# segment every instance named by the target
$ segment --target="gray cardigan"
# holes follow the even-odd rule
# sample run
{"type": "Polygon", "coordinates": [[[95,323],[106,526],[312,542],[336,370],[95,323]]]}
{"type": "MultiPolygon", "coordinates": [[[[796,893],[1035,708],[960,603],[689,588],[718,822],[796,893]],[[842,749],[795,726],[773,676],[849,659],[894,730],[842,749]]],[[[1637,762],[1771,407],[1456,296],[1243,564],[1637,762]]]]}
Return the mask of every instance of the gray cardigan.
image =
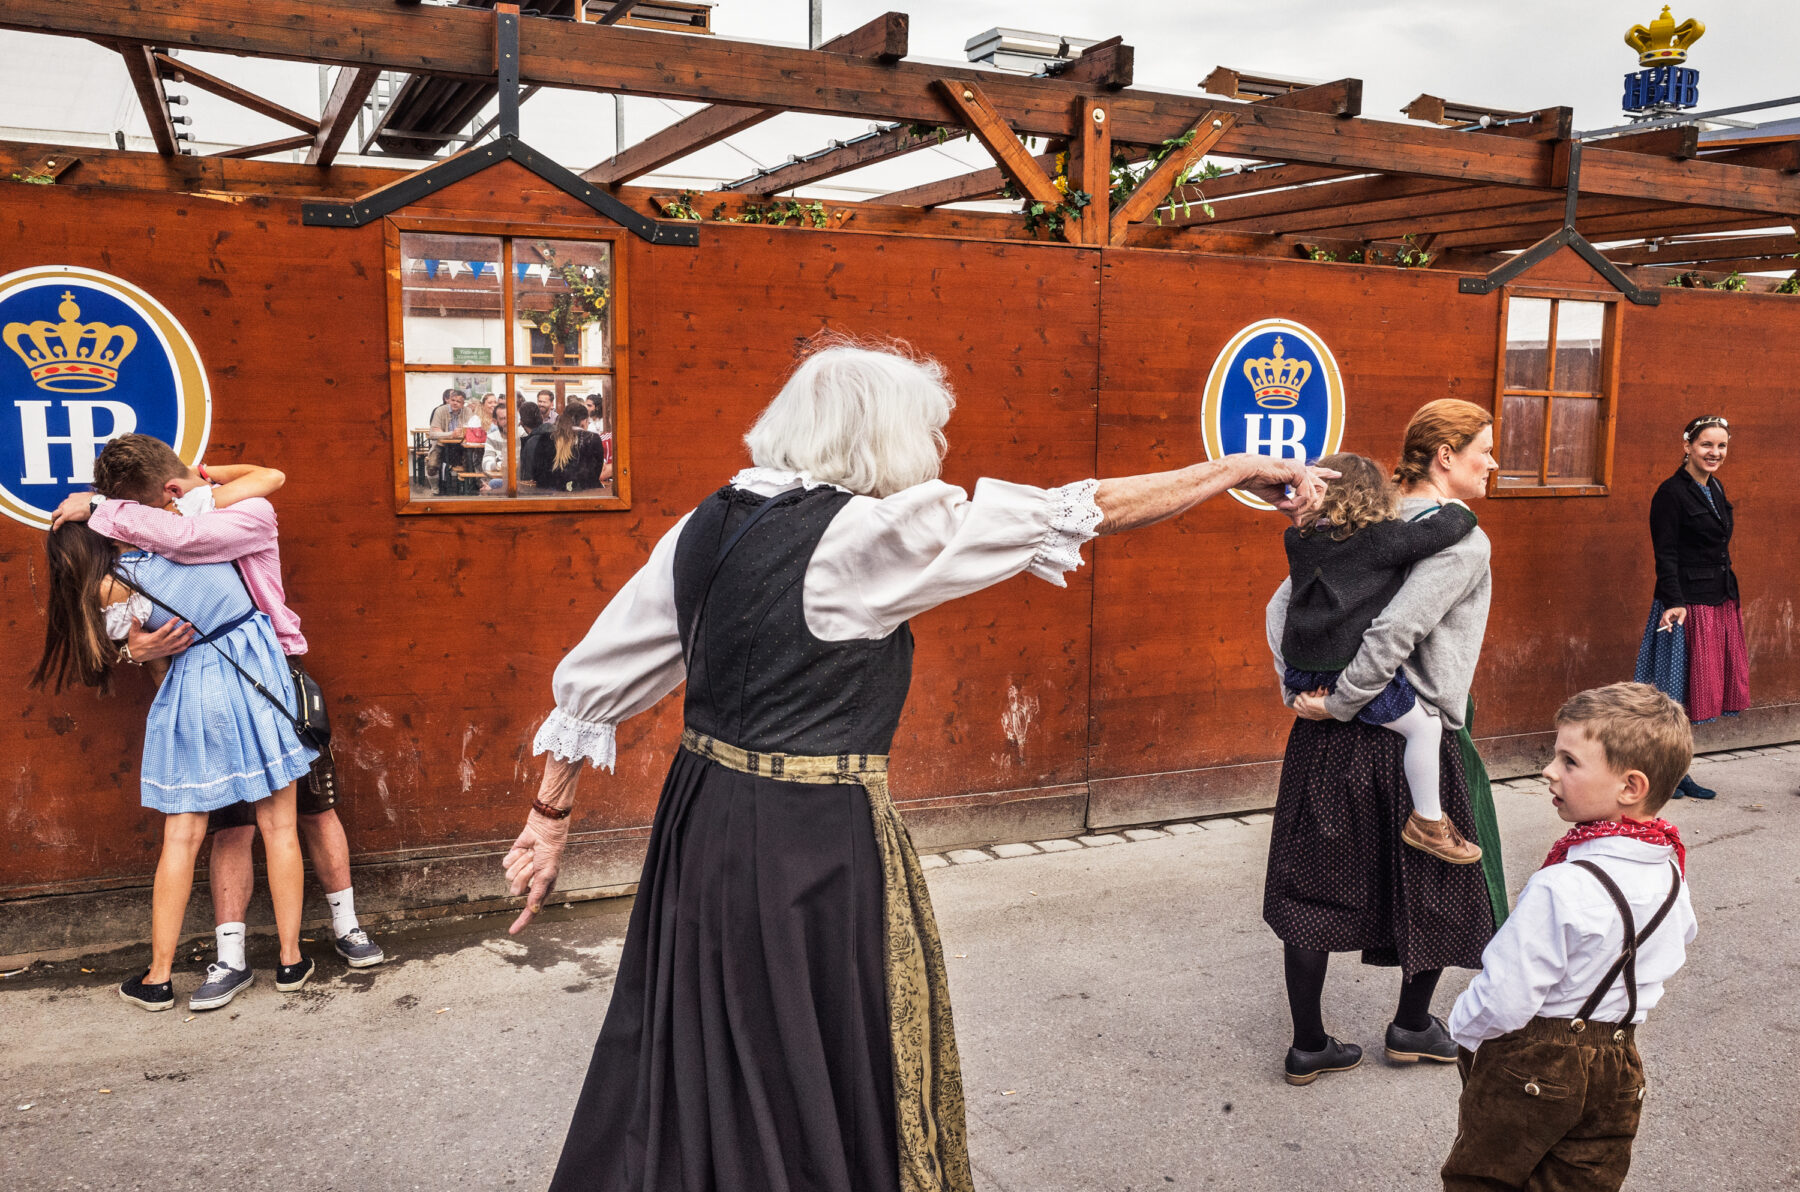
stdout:
{"type": "MultiPolygon", "coordinates": [[[[1463,726],[1467,701],[1485,632],[1491,596],[1490,541],[1478,527],[1465,538],[1415,564],[1400,591],[1372,623],[1354,660],[1343,672],[1326,704],[1334,719],[1349,721],[1385,687],[1402,665],[1419,696],[1441,714],[1452,730],[1463,726]]],[[[1284,580],[1266,608],[1266,632],[1279,680],[1284,668],[1280,647],[1287,615],[1292,580],[1284,580]]],[[[1410,497],[1401,500],[1401,517],[1411,519],[1441,503],[1434,498],[1410,497]]],[[[1294,697],[1282,687],[1283,698],[1291,707],[1294,697]]]]}

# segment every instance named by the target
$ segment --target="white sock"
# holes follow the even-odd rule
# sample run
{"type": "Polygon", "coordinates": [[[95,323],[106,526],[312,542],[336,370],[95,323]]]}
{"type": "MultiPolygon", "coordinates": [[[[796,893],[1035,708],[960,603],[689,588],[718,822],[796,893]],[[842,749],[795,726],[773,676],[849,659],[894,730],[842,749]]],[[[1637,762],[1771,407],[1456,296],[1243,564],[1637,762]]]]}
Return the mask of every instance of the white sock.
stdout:
{"type": "Polygon", "coordinates": [[[1443,723],[1423,701],[1416,701],[1413,708],[1396,720],[1383,726],[1405,737],[1403,766],[1415,812],[1423,819],[1438,820],[1443,816],[1440,800],[1440,749],[1443,723]]]}
{"type": "Polygon", "coordinates": [[[338,892],[327,894],[327,901],[331,911],[334,935],[340,938],[359,927],[359,923],[354,906],[353,887],[347,887],[338,892]]]}
{"type": "Polygon", "coordinates": [[[245,949],[246,925],[242,922],[216,924],[215,934],[218,957],[218,962],[240,970],[246,967],[245,949]]]}

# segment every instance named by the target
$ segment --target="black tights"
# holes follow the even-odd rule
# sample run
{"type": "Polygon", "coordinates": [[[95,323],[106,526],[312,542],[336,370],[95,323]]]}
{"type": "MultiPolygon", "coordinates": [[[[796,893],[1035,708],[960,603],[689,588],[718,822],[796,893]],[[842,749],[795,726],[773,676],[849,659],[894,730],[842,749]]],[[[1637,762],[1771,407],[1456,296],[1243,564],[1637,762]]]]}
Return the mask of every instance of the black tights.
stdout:
{"type": "MultiPolygon", "coordinates": [[[[1284,944],[1284,963],[1287,992],[1294,1031],[1293,1046],[1302,1051],[1319,1051],[1325,1047],[1327,1038],[1322,1019],[1321,999],[1330,953],[1284,944]]],[[[1443,970],[1424,970],[1402,982],[1394,1022],[1404,1030],[1424,1030],[1430,1023],[1429,1004],[1443,970]]]]}

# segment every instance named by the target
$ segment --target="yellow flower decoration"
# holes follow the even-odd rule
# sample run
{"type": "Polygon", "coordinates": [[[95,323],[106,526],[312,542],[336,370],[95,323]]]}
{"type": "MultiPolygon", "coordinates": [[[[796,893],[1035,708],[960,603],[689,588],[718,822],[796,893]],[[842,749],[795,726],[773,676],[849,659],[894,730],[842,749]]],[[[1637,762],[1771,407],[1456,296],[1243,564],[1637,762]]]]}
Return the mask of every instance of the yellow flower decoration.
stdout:
{"type": "Polygon", "coordinates": [[[548,335],[552,332],[552,324],[548,322],[543,322],[539,324],[538,329],[540,333],[548,335]]]}
{"type": "Polygon", "coordinates": [[[1069,184],[1067,178],[1060,175],[1054,179],[1053,185],[1060,193],[1067,194],[1069,189],[1069,184]]]}

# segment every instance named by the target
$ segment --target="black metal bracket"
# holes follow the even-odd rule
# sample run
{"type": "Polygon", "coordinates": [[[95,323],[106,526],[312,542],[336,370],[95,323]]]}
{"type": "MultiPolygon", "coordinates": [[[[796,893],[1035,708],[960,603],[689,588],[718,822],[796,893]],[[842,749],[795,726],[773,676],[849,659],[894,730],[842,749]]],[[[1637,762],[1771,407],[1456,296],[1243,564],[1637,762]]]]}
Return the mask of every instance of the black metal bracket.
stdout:
{"type": "Polygon", "coordinates": [[[490,143],[471,147],[432,166],[406,176],[357,199],[344,202],[309,202],[302,205],[302,223],[307,226],[360,227],[506,160],[514,161],[540,178],[643,239],[655,244],[693,246],[699,244],[698,228],[691,223],[654,220],[630,208],[602,186],[587,181],[512,136],[502,136],[490,143]]]}
{"type": "Polygon", "coordinates": [[[589,182],[524,143],[519,136],[520,75],[518,15],[505,12],[496,14],[496,52],[499,108],[496,120],[499,134],[493,142],[469,147],[452,156],[348,202],[309,202],[302,205],[302,223],[307,226],[360,227],[506,160],[514,161],[540,178],[643,239],[655,244],[697,246],[699,230],[690,223],[659,221],[635,211],[602,186],[589,182]]]}
{"type": "Polygon", "coordinates": [[[1568,144],[1565,214],[1562,227],[1481,277],[1465,277],[1459,280],[1459,293],[1487,294],[1505,285],[1564,247],[1572,249],[1611,285],[1633,303],[1640,305],[1659,305],[1661,297],[1660,290],[1637,286],[1612,262],[1607,259],[1575,228],[1582,143],[1572,139],[1568,144]]]}

